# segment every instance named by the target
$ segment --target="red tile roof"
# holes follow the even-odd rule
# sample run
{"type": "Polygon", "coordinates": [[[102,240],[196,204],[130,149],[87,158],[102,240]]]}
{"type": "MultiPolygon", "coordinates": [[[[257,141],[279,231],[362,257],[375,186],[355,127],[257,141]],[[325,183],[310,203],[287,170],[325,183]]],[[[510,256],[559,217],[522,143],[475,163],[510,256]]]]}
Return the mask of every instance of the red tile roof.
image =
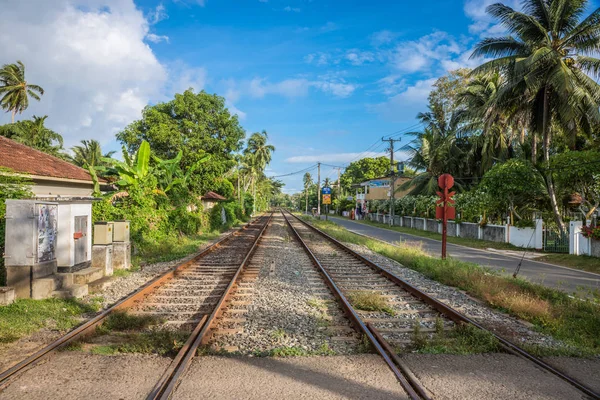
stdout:
{"type": "Polygon", "coordinates": [[[0,135],[0,167],[4,167],[12,169],[15,173],[19,173],[33,175],[86,181],[93,182],[88,171],[58,158],[14,141],[0,135]]]}
{"type": "Polygon", "coordinates": [[[212,191],[210,191],[200,198],[203,200],[211,200],[222,201],[227,200],[226,198],[212,191]]]}

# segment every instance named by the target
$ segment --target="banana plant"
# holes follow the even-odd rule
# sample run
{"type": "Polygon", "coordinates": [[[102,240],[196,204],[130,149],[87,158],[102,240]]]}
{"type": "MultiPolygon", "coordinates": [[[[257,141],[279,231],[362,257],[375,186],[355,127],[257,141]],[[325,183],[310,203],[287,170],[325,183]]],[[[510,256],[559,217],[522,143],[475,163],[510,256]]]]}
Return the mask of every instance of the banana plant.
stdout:
{"type": "MultiPolygon", "coordinates": [[[[143,141],[133,159],[133,161],[129,156],[125,150],[123,151],[124,157],[124,161],[121,161],[110,158],[103,157],[102,160],[108,164],[118,173],[120,180],[116,182],[117,186],[125,188],[130,187],[138,187],[143,180],[147,177],[150,171],[150,147],[148,141],[143,141]]],[[[96,167],[96,170],[104,170],[104,168],[96,167]]]]}
{"type": "Polygon", "coordinates": [[[182,151],[179,151],[175,158],[168,160],[164,160],[154,155],[152,156],[157,164],[157,171],[160,178],[159,181],[163,192],[165,193],[169,192],[172,188],[179,185],[186,186],[191,175],[205,162],[210,159],[210,155],[206,155],[197,161],[191,166],[184,173],[180,166],[180,162],[182,158],[182,151]]]}

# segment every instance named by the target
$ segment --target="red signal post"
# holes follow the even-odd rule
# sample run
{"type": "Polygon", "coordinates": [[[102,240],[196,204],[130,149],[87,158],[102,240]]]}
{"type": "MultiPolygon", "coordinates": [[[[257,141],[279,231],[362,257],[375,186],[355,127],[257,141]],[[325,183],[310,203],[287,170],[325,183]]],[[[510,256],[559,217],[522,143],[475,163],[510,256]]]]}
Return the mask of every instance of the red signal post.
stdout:
{"type": "Polygon", "coordinates": [[[438,179],[438,186],[443,190],[436,193],[441,198],[436,203],[436,219],[442,219],[442,259],[446,259],[447,229],[447,223],[448,219],[455,219],[455,208],[451,206],[456,202],[451,198],[457,193],[453,192],[449,192],[449,189],[453,187],[454,183],[454,178],[449,174],[443,174],[438,179]]]}

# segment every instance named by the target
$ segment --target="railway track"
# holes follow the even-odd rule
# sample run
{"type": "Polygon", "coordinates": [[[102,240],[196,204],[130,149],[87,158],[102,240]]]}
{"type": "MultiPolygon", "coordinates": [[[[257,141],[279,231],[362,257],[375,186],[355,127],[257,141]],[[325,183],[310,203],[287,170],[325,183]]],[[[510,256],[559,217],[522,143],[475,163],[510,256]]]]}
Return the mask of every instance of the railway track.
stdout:
{"type": "Polygon", "coordinates": [[[263,234],[271,220],[272,213],[258,218],[210,246],[193,259],[159,276],[100,314],[21,362],[0,374],[0,388],[6,385],[21,372],[35,365],[57,350],[94,332],[115,311],[126,311],[130,314],[148,316],[161,322],[161,328],[190,332],[187,340],[147,397],[147,399],[168,399],[174,391],[183,373],[195,355],[197,348],[209,340],[215,325],[220,318],[225,304],[231,301],[232,297],[244,295],[244,280],[251,279],[256,272],[251,269],[244,271],[254,253],[263,234]]]}
{"type": "Polygon", "coordinates": [[[286,211],[280,210],[295,236],[320,271],[329,287],[341,303],[356,330],[369,339],[375,349],[383,358],[411,399],[430,399],[429,395],[402,361],[397,353],[412,341],[410,336],[416,332],[427,335],[446,330],[458,325],[470,325],[490,333],[497,339],[505,351],[531,361],[541,368],[565,381],[593,399],[600,399],[600,395],[577,380],[567,375],[503,338],[489,331],[482,326],[394,275],[303,220],[286,211]],[[368,294],[386,298],[389,309],[382,311],[361,311],[352,306],[352,300],[359,296],[368,294]]]}

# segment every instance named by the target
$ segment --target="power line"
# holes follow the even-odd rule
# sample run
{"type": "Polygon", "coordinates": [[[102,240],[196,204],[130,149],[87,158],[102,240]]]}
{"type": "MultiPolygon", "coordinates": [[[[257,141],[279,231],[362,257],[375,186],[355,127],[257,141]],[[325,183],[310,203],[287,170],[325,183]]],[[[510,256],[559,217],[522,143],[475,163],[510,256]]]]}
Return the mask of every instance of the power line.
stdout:
{"type": "Polygon", "coordinates": [[[276,178],[290,176],[298,174],[305,172],[307,172],[316,168],[317,166],[317,164],[315,164],[310,167],[297,171],[291,173],[274,176],[270,176],[269,178],[276,178]]]}

